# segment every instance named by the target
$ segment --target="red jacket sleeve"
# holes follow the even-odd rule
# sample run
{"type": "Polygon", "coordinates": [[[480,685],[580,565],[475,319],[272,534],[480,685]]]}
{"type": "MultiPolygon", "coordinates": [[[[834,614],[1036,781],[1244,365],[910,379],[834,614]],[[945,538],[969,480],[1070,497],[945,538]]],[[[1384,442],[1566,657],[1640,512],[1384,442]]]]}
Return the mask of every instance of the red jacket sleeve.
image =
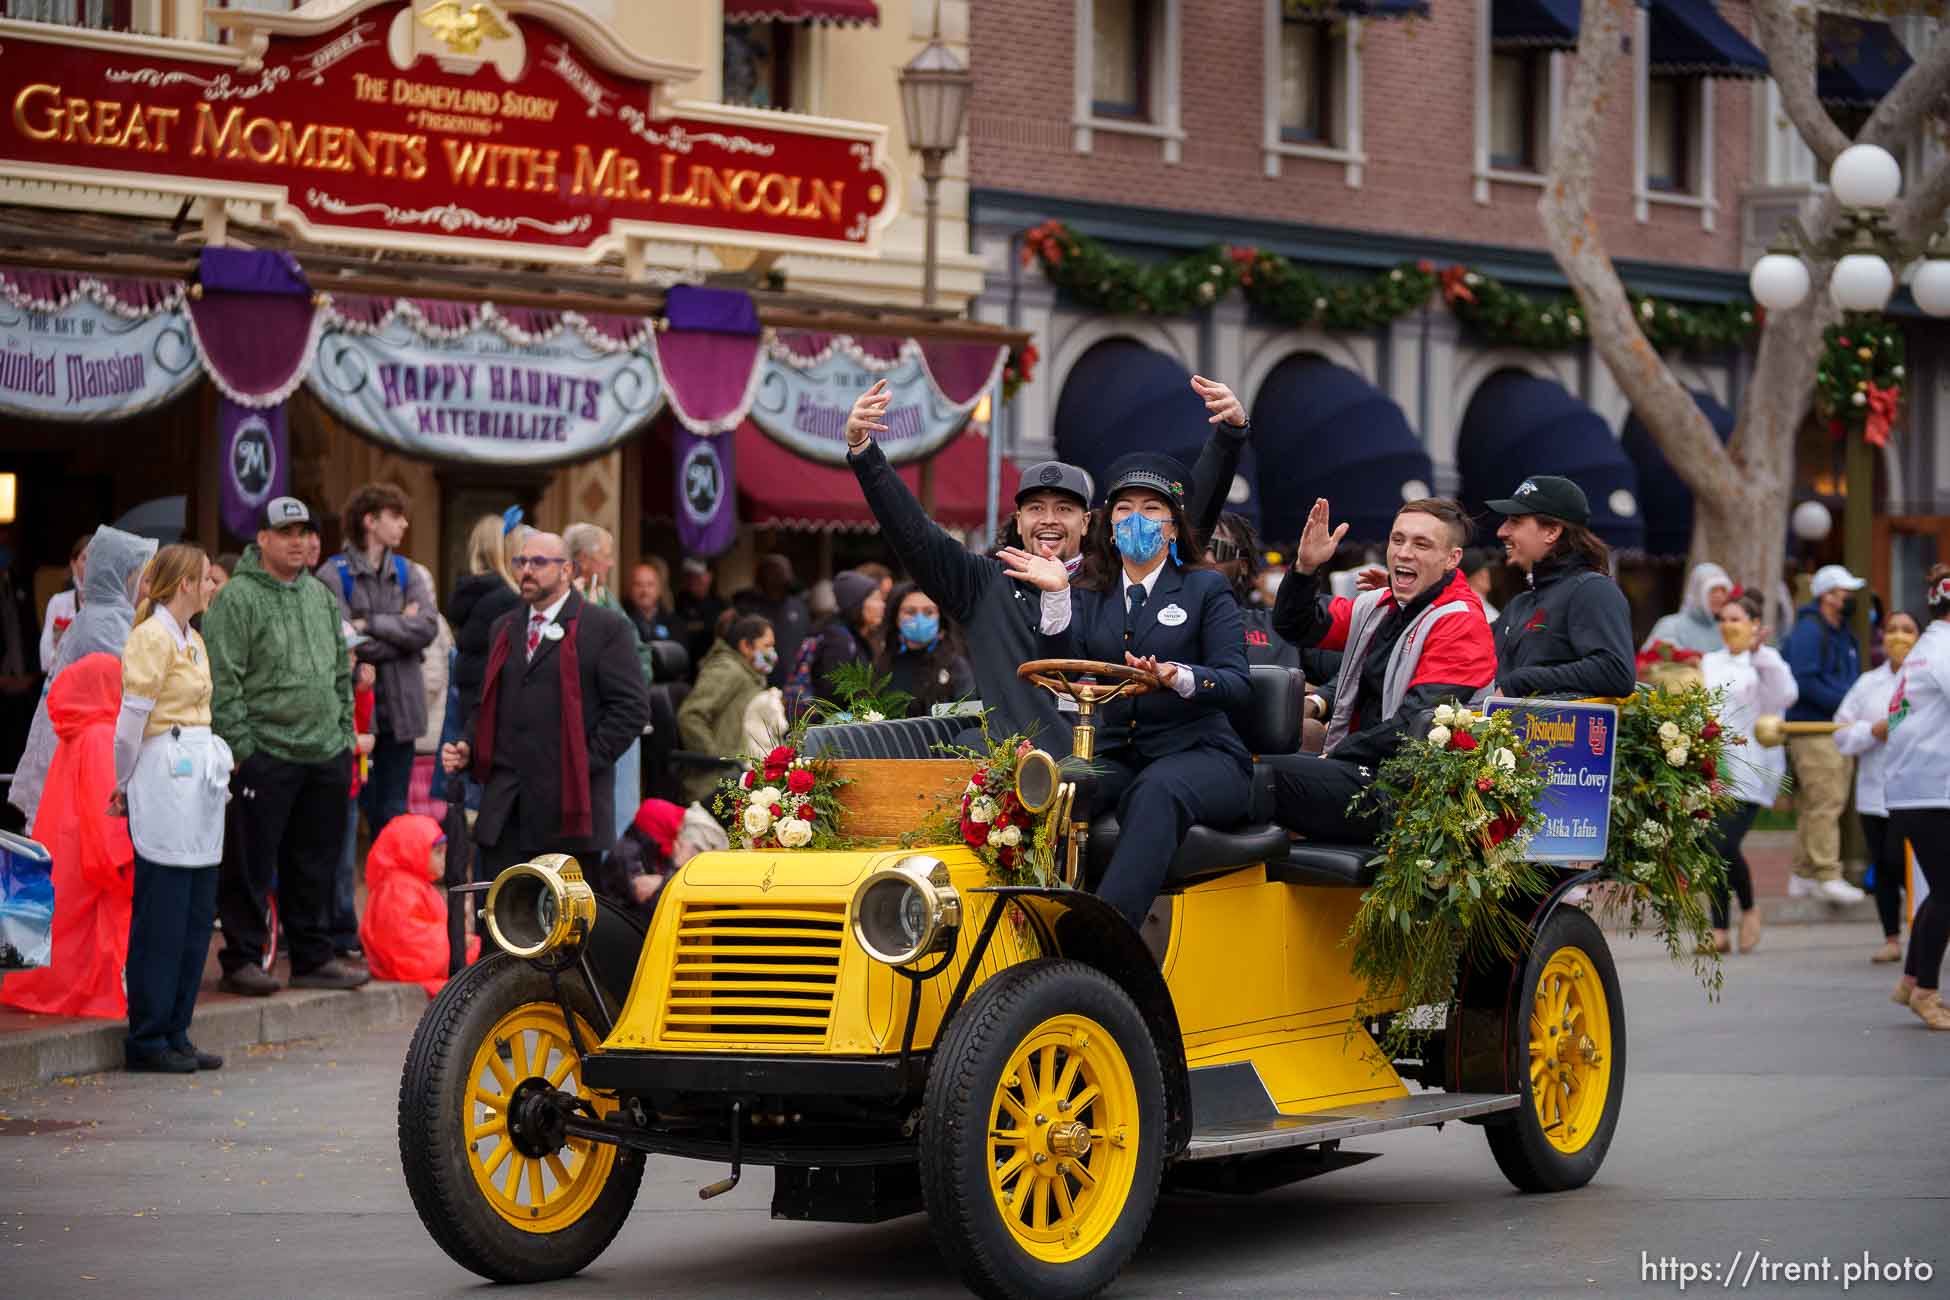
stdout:
{"type": "MultiPolygon", "coordinates": [[[[1456,685],[1477,688],[1485,687],[1494,682],[1497,664],[1493,639],[1489,626],[1481,616],[1467,611],[1447,615],[1435,621],[1417,664],[1409,689],[1424,684],[1456,685]]],[[[1337,629],[1344,636],[1337,609],[1337,629]]]]}
{"type": "Polygon", "coordinates": [[[1330,601],[1329,608],[1332,621],[1329,629],[1314,648],[1330,651],[1345,651],[1354,602],[1344,597],[1335,597],[1330,601]]]}

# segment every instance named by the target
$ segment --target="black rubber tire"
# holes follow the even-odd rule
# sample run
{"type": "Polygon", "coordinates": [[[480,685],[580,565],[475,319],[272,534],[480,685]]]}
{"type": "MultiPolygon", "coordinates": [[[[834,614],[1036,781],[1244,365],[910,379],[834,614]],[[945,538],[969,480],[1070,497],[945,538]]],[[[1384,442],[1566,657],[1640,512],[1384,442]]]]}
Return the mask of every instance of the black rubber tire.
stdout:
{"type": "Polygon", "coordinates": [[[1521,1102],[1517,1109],[1483,1126],[1498,1168],[1518,1190],[1530,1193],[1555,1192],[1579,1188],[1590,1181],[1603,1163],[1622,1111],[1627,1057],[1625,1014],[1615,964],[1602,932],[1588,914],[1576,907],[1558,906],[1547,916],[1526,959],[1508,1036],[1510,1047],[1509,1076],[1517,1080],[1521,1102]],[[1566,947],[1581,949],[1589,958],[1604,990],[1609,1015],[1612,1065],[1604,1110],[1589,1142],[1575,1154],[1559,1151],[1545,1135],[1532,1093],[1529,1071],[1528,1027],[1541,975],[1553,952],[1566,947]]]}
{"type": "MultiPolygon", "coordinates": [[[[550,1234],[532,1233],[508,1224],[481,1195],[469,1165],[469,1148],[463,1136],[467,1074],[482,1040],[501,1018],[526,1003],[555,1001],[549,978],[527,962],[498,952],[473,964],[451,980],[425,1012],[408,1050],[399,1093],[399,1138],[402,1166],[412,1201],[430,1235],[457,1264],[492,1281],[530,1283],[572,1276],[597,1258],[612,1241],[632,1209],[645,1166],[641,1153],[619,1151],[603,1190],[579,1220],[550,1234]]],[[[586,1022],[596,1023],[595,1010],[576,975],[561,981],[568,1005],[586,1022]]]]}
{"type": "Polygon", "coordinates": [[[1125,991],[1098,969],[1075,961],[1047,959],[1017,965],[985,983],[969,998],[938,1045],[930,1069],[919,1148],[922,1193],[936,1245],[973,1293],[996,1300],[1075,1300],[1096,1295],[1112,1281],[1140,1244],[1156,1203],[1162,1170],[1165,1129],[1164,1087],[1156,1046],[1140,1012],[1125,991]],[[1088,1016],[1109,1030],[1129,1065],[1137,1093],[1139,1138],[1131,1188],[1117,1224],[1093,1252],[1070,1263],[1050,1264],[1025,1255],[996,1211],[987,1169],[989,1108],[1007,1062],[1024,1037],[1046,1020],[1066,1012],[1088,1016]]]}

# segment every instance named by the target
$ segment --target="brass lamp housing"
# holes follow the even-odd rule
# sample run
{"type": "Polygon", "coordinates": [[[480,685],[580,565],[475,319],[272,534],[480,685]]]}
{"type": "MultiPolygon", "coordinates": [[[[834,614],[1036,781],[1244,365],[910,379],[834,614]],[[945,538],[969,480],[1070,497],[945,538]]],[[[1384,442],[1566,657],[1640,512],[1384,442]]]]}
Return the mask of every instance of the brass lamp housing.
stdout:
{"type": "Polygon", "coordinates": [[[516,957],[532,959],[560,948],[579,946],[593,927],[597,911],[594,893],[575,858],[566,854],[547,854],[507,868],[497,876],[487,896],[485,911],[489,932],[499,946],[516,957]]]}
{"type": "Polygon", "coordinates": [[[1040,815],[1050,808],[1057,799],[1062,783],[1058,762],[1047,752],[1037,749],[1025,755],[1018,762],[1015,777],[1015,792],[1018,802],[1030,813],[1040,815]]]}
{"type": "Polygon", "coordinates": [[[949,946],[960,924],[962,908],[958,892],[952,887],[947,866],[934,857],[913,854],[870,874],[854,894],[849,909],[849,927],[857,943],[872,959],[891,966],[903,966],[949,946]],[[910,940],[899,932],[899,920],[910,894],[919,894],[926,913],[920,933],[910,940]]]}

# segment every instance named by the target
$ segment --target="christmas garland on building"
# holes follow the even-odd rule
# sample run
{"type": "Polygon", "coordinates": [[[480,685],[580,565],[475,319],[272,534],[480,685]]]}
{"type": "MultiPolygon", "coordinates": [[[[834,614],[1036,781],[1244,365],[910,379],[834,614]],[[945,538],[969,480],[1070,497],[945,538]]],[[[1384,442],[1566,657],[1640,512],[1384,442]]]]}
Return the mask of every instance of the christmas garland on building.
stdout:
{"type": "MultiPolygon", "coordinates": [[[[1215,245],[1157,264],[1119,255],[1103,244],[1052,219],[1024,233],[1023,264],[1039,263],[1048,279],[1078,303],[1118,314],[1186,314],[1210,307],[1237,288],[1261,313],[1289,328],[1315,324],[1334,330],[1376,329],[1419,310],[1436,291],[1462,322],[1487,343],[1535,348],[1567,348],[1584,341],[1586,327],[1582,308],[1570,296],[1541,300],[1459,264],[1440,270],[1431,261],[1406,262],[1363,279],[1325,277],[1280,254],[1248,247],[1215,245]]],[[[1694,306],[1637,294],[1632,298],[1643,330],[1654,347],[1696,350],[1737,347],[1750,343],[1764,320],[1762,309],[1748,302],[1694,306]]]]}
{"type": "Polygon", "coordinates": [[[1891,428],[1899,413],[1906,372],[1903,334],[1879,316],[1854,314],[1824,331],[1824,349],[1816,368],[1816,409],[1836,438],[1859,436],[1876,447],[1885,447],[1891,428]]]}

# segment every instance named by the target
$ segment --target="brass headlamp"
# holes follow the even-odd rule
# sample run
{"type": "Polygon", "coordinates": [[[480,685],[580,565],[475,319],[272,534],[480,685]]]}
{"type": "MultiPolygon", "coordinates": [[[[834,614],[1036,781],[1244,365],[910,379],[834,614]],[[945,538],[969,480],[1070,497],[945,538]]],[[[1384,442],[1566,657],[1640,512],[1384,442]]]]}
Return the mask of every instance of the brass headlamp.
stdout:
{"type": "Polygon", "coordinates": [[[566,854],[544,854],[529,862],[509,866],[497,876],[488,894],[485,910],[489,932],[499,946],[516,957],[535,958],[562,947],[579,945],[593,927],[596,914],[595,896],[575,858],[566,854]]]}
{"type": "Polygon", "coordinates": [[[872,873],[855,893],[850,910],[850,928],[857,942],[871,958],[892,966],[901,966],[949,946],[961,921],[961,903],[944,864],[928,855],[912,855],[872,873]]]}

